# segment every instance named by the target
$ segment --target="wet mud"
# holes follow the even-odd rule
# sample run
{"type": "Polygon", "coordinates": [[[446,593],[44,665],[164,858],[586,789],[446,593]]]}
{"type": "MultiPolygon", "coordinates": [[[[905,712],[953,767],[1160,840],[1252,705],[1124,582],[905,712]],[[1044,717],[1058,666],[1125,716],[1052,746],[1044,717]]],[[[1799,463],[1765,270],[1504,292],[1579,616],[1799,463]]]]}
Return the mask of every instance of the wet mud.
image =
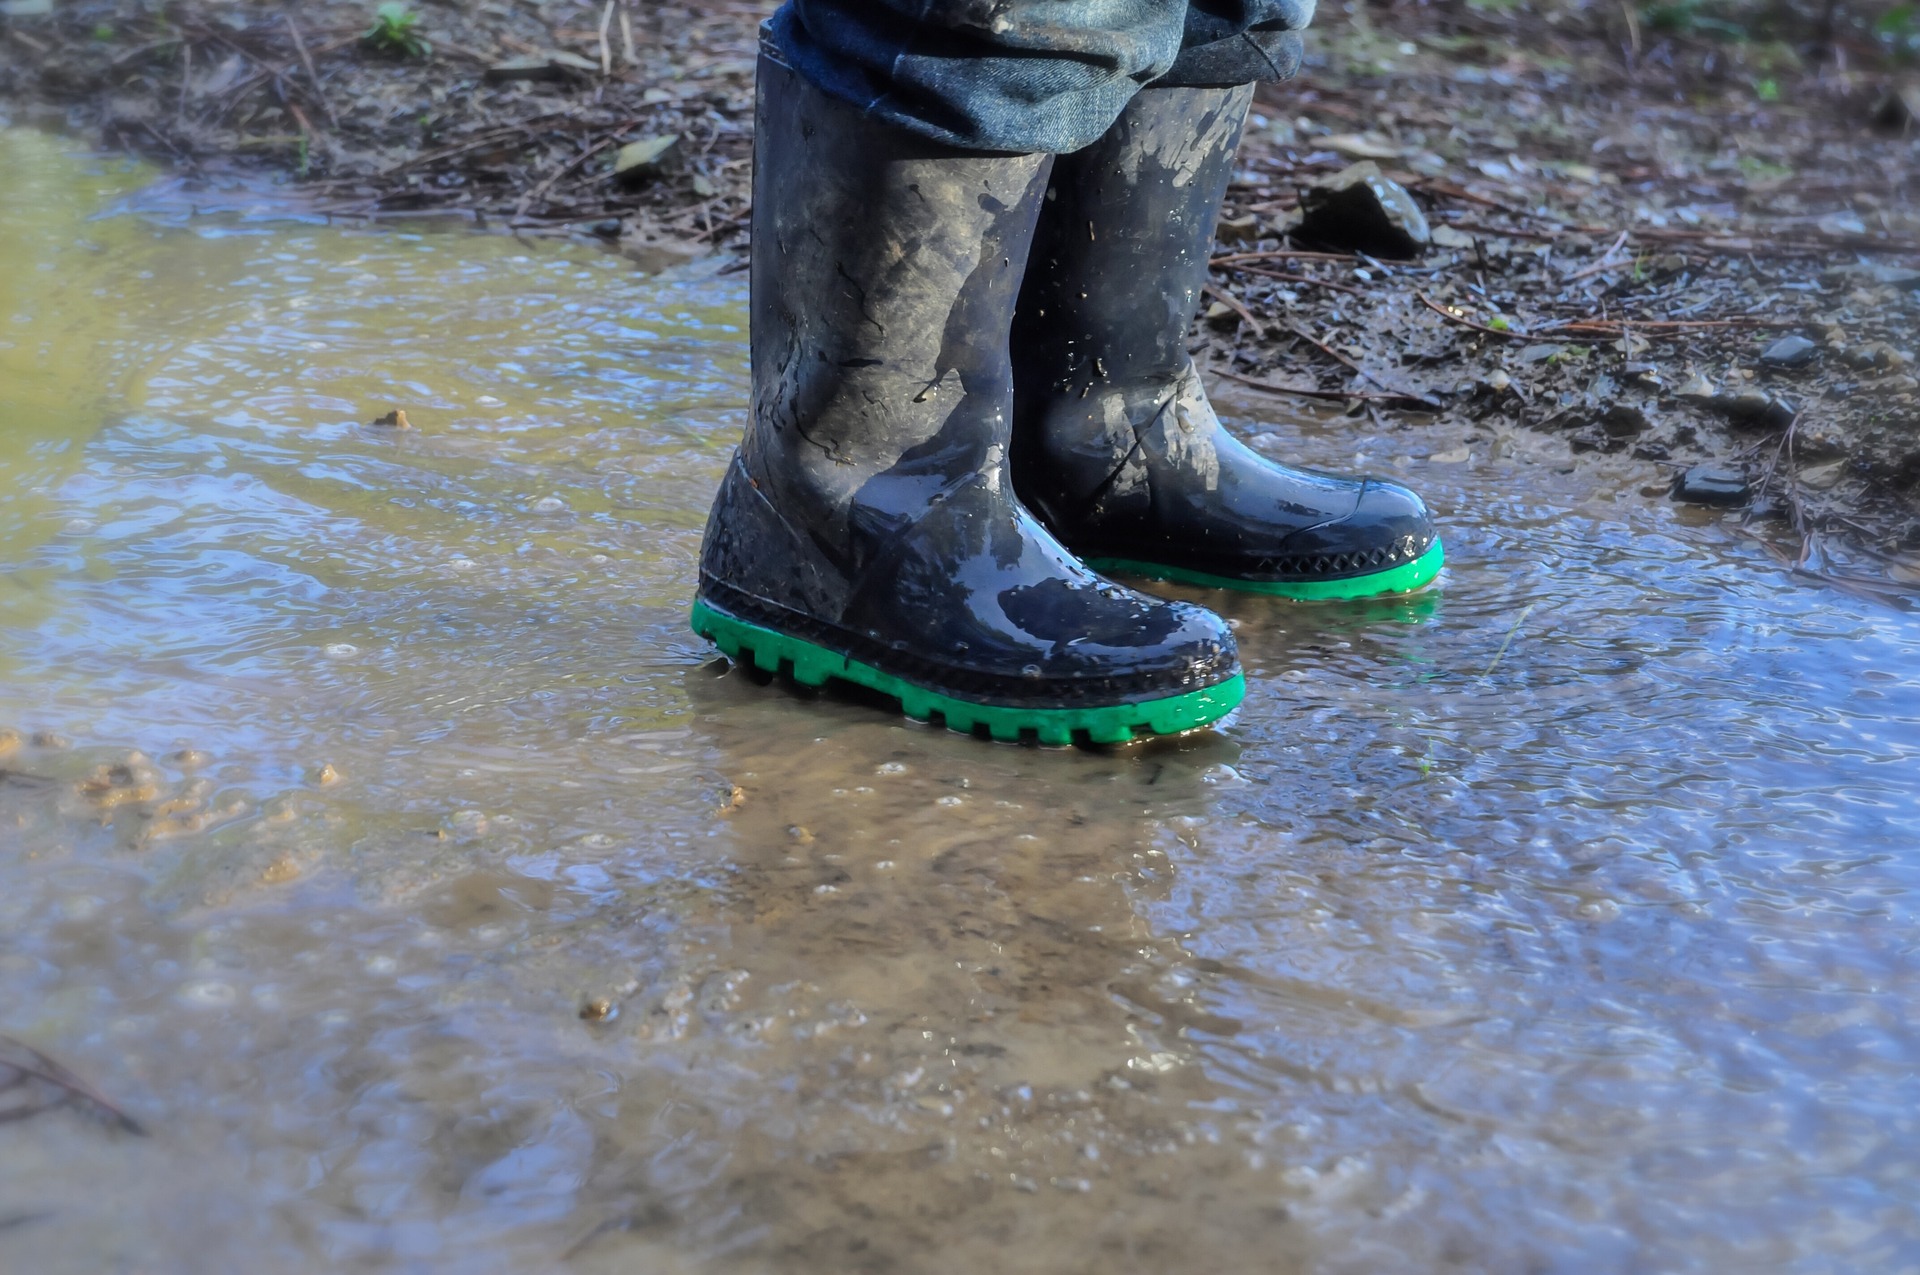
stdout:
{"type": "Polygon", "coordinates": [[[0,1033],[59,1060],[147,1130],[143,1138],[71,1103],[0,1123],[0,1266],[15,1270],[1284,1271],[1895,1268],[1915,1250],[1915,914],[1920,622],[1890,607],[1785,576],[1733,516],[1670,504],[1659,465],[1491,425],[1468,447],[1425,425],[1298,414],[1222,382],[1215,399],[1233,429],[1276,457],[1401,476],[1431,497],[1449,540],[1439,587],[1392,602],[1304,605],[1193,592],[1234,621],[1254,689],[1222,731],[1113,752],[993,746],[728,670],[684,628],[704,512],[747,410],[743,279],[694,267],[649,278],[594,250],[473,236],[121,211],[149,176],[18,131],[0,135],[0,258],[0,474],[0,796],[0,1033]]]}

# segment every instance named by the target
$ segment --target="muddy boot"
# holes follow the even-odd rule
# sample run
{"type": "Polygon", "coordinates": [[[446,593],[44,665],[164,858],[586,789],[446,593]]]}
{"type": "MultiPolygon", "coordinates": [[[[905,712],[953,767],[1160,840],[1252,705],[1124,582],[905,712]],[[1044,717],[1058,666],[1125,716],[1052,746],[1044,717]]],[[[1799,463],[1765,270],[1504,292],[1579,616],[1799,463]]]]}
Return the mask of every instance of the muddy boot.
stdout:
{"type": "Polygon", "coordinates": [[[1299,598],[1347,598],[1410,590],[1429,582],[1441,568],[1442,548],[1422,501],[1402,486],[1371,479],[1347,479],[1284,468],[1252,452],[1219,426],[1185,345],[1206,273],[1209,249],[1253,87],[1243,88],[1159,88],[1142,91],[1099,143],[1056,160],[1014,328],[1016,398],[1012,475],[1021,498],[1068,547],[1098,569],[1299,598]]]}
{"type": "Polygon", "coordinates": [[[1245,693],[1232,635],[1216,615],[1121,588],[1078,563],[1016,500],[1005,473],[1012,395],[1007,333],[1048,170],[1048,156],[992,156],[946,150],[885,125],[822,93],[764,52],[759,63],[751,301],[752,419],[727,471],[706,531],[692,627],[730,655],[814,686],[836,677],[895,697],[909,716],[1004,740],[1120,742],[1137,732],[1174,733],[1224,716],[1245,693]]]}

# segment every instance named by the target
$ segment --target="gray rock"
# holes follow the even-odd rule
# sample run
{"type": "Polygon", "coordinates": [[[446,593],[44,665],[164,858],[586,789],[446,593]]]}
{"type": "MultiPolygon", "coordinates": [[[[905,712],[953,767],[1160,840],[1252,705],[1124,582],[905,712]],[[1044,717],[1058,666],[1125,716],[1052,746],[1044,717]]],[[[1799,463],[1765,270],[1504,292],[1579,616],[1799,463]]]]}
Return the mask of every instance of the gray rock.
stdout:
{"type": "Polygon", "coordinates": [[[1695,371],[1676,391],[1676,395],[1682,400],[1704,406],[1713,406],[1721,396],[1721,390],[1711,379],[1695,371]]]}
{"type": "Polygon", "coordinates": [[[1801,368],[1811,363],[1817,354],[1818,348],[1811,340],[1799,335],[1790,335],[1774,341],[1759,355],[1759,362],[1764,366],[1774,368],[1801,368]]]}
{"type": "Polygon", "coordinates": [[[1731,507],[1745,504],[1752,492],[1743,471],[1708,465],[1695,465],[1677,475],[1670,496],[1678,502],[1721,507],[1731,507]]]}
{"type": "Polygon", "coordinates": [[[1909,354],[1884,341],[1874,341],[1845,351],[1841,359],[1851,367],[1862,370],[1897,370],[1912,361],[1909,354]]]}
{"type": "Polygon", "coordinates": [[[1615,403],[1606,408],[1601,417],[1601,426],[1605,433],[1611,438],[1626,438],[1642,433],[1650,427],[1649,416],[1640,406],[1624,403],[1615,403]]]}
{"type": "Polygon", "coordinates": [[[1404,187],[1384,176],[1378,165],[1369,159],[1353,164],[1336,175],[1316,183],[1303,193],[1301,218],[1291,229],[1292,238],[1302,244],[1334,251],[1352,251],[1389,259],[1416,258],[1433,237],[1423,212],[1404,187]]]}
{"type": "Polygon", "coordinates": [[[1765,427],[1784,428],[1790,424],[1797,414],[1797,408],[1786,400],[1755,388],[1732,394],[1722,394],[1712,399],[1709,405],[1737,423],[1765,427]]]}
{"type": "Polygon", "coordinates": [[[658,136],[651,136],[625,144],[616,152],[613,169],[615,180],[622,185],[631,187],[650,181],[660,176],[677,153],[682,136],[676,133],[658,136]]]}

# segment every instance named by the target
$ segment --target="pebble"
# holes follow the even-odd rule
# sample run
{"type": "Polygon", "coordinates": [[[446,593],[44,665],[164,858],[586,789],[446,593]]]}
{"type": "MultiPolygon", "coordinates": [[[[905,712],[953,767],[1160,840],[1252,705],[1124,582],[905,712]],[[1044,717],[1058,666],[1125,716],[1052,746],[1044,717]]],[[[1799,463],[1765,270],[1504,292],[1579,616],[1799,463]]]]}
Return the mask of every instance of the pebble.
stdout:
{"type": "Polygon", "coordinates": [[[1721,396],[1721,390],[1711,379],[1695,371],[1675,392],[1680,399],[1705,405],[1715,404],[1721,396]]]}
{"type": "Polygon", "coordinates": [[[1876,341],[1856,347],[1845,352],[1842,357],[1847,364],[1859,370],[1880,369],[1897,369],[1912,361],[1912,356],[1884,341],[1876,341]]]}
{"type": "Polygon", "coordinates": [[[542,513],[553,513],[567,509],[566,501],[553,495],[537,500],[532,507],[535,512],[542,513]]]}
{"type": "Polygon", "coordinates": [[[1765,367],[1791,369],[1804,367],[1812,362],[1819,349],[1814,342],[1802,336],[1790,335],[1774,341],[1759,355],[1759,362],[1765,367]]]}
{"type": "Polygon", "coordinates": [[[1390,259],[1414,259],[1432,239],[1431,229],[1421,209],[1404,187],[1384,175],[1376,162],[1364,160],[1312,185],[1302,196],[1302,219],[1290,229],[1295,239],[1340,251],[1356,251],[1390,259]]]}
{"type": "Polygon", "coordinates": [[[1672,499],[1678,502],[1721,507],[1737,506],[1745,503],[1750,495],[1750,488],[1743,471],[1707,465],[1696,465],[1677,475],[1672,491],[1672,499]]]}
{"type": "Polygon", "coordinates": [[[1734,421],[1783,428],[1790,424],[1798,413],[1794,405],[1786,400],[1757,389],[1747,389],[1734,394],[1724,394],[1712,399],[1712,405],[1734,421]]]}
{"type": "Polygon", "coordinates": [[[1616,438],[1629,437],[1643,432],[1649,428],[1650,420],[1645,410],[1635,405],[1616,402],[1608,407],[1602,417],[1602,428],[1608,436],[1616,438]]]}

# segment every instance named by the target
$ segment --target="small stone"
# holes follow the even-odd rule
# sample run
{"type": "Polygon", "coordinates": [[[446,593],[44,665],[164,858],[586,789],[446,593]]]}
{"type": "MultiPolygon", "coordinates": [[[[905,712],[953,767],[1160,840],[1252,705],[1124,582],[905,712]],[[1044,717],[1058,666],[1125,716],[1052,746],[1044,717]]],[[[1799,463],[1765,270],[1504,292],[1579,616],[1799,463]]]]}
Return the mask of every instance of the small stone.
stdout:
{"type": "Polygon", "coordinates": [[[1814,342],[1802,336],[1790,335],[1773,342],[1760,354],[1759,361],[1765,367],[1790,369],[1804,367],[1813,361],[1818,349],[1814,342]]]}
{"type": "Polygon", "coordinates": [[[396,409],[368,423],[372,426],[379,427],[388,427],[400,430],[409,430],[413,428],[410,423],[404,410],[396,409]]]}
{"type": "Polygon", "coordinates": [[[1869,267],[1865,276],[1877,285],[1908,291],[1920,291],[1920,270],[1882,265],[1869,267]]]}
{"type": "Polygon", "coordinates": [[[623,145],[616,154],[613,171],[616,180],[625,185],[637,185],[661,176],[681,139],[678,133],[645,138],[623,145]]]}
{"type": "Polygon", "coordinates": [[[1920,121],[1920,83],[1889,91],[1874,108],[1871,117],[1876,127],[1905,133],[1910,132],[1920,121]]]}
{"type": "Polygon", "coordinates": [[[1674,501],[1720,507],[1731,507],[1743,504],[1750,498],[1750,487],[1742,471],[1706,465],[1696,465],[1680,473],[1676,478],[1671,495],[1674,501]]]}
{"type": "Polygon", "coordinates": [[[1711,379],[1700,373],[1694,371],[1675,392],[1680,399],[1699,405],[1712,405],[1721,397],[1721,390],[1711,379]]]}
{"type": "Polygon", "coordinates": [[[1336,251],[1355,251],[1382,258],[1405,259],[1416,258],[1433,237],[1423,212],[1404,187],[1384,176],[1377,163],[1366,159],[1308,188],[1302,199],[1302,217],[1291,229],[1292,238],[1304,245],[1314,245],[1336,251]]]}
{"type": "Polygon", "coordinates": [[[1888,370],[1897,369],[1912,361],[1911,355],[1884,341],[1875,341],[1847,350],[1842,356],[1843,361],[1855,368],[1863,370],[1888,370]]]}
{"type": "Polygon", "coordinates": [[[1756,389],[1748,389],[1735,394],[1724,394],[1714,397],[1711,405],[1737,423],[1784,428],[1792,422],[1798,410],[1785,400],[1756,389]]]}
{"type": "Polygon", "coordinates": [[[1602,428],[1609,437],[1618,438],[1630,437],[1646,431],[1651,423],[1645,410],[1632,404],[1616,403],[1609,406],[1602,415],[1601,422],[1602,428]]]}
{"type": "Polygon", "coordinates": [[[1804,485],[1816,490],[1824,490],[1835,485],[1844,475],[1849,463],[1845,458],[1803,468],[1796,475],[1797,480],[1804,485]]]}

